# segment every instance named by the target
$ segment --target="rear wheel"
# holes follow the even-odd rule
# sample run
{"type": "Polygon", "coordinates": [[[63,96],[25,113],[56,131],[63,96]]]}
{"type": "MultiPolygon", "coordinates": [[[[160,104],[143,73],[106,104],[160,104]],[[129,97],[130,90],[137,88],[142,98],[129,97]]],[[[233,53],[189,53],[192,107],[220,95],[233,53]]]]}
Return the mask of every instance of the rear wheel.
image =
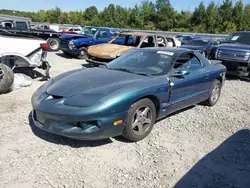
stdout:
{"type": "Polygon", "coordinates": [[[81,47],[79,50],[79,55],[77,56],[79,60],[80,59],[86,59],[87,57],[87,48],[85,47],[81,47]]]}
{"type": "Polygon", "coordinates": [[[11,69],[7,66],[1,63],[0,64],[0,94],[8,92],[14,81],[14,74],[12,70],[13,69],[11,69]]]}
{"type": "Polygon", "coordinates": [[[150,100],[146,98],[138,101],[132,105],[128,113],[127,119],[127,123],[125,127],[123,132],[123,136],[129,140],[135,142],[141,140],[147,136],[151,131],[156,120],[156,111],[154,103],[150,100]]]}
{"type": "Polygon", "coordinates": [[[57,38],[49,38],[47,41],[49,48],[50,51],[58,51],[59,49],[59,45],[60,47],[59,43],[59,39],[57,38]]]}
{"type": "Polygon", "coordinates": [[[222,85],[220,81],[219,80],[215,80],[213,83],[212,88],[210,92],[210,94],[208,100],[206,102],[208,106],[214,106],[218,101],[221,93],[221,89],[222,85]]]}

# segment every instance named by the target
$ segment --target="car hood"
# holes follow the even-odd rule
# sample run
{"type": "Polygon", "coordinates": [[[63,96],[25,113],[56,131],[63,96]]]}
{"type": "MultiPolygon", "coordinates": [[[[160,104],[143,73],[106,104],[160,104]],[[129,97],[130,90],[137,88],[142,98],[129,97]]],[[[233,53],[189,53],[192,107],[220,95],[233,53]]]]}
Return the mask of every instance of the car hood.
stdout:
{"type": "Polygon", "coordinates": [[[67,40],[72,39],[87,38],[91,38],[85,35],[75,34],[62,34],[60,37],[60,39],[67,39],[67,40]]]}
{"type": "Polygon", "coordinates": [[[185,48],[195,50],[201,50],[207,47],[205,46],[198,46],[186,45],[182,45],[181,48],[185,48]]]}
{"type": "Polygon", "coordinates": [[[71,97],[75,95],[80,94],[91,96],[98,95],[100,99],[106,95],[107,95],[122,87],[123,87],[131,83],[134,83],[141,80],[150,79],[149,77],[128,73],[120,71],[111,70],[104,68],[91,68],[87,69],[84,69],[80,71],[73,72],[60,79],[55,81],[52,85],[47,88],[47,92],[49,95],[61,97],[71,97]]]}
{"type": "Polygon", "coordinates": [[[235,44],[226,43],[219,45],[219,48],[228,49],[226,48],[235,49],[242,51],[242,50],[245,51],[247,50],[250,51],[250,45],[242,44],[235,44]]]}
{"type": "Polygon", "coordinates": [[[88,52],[89,55],[100,58],[108,59],[112,59],[116,58],[119,53],[119,55],[127,53],[130,50],[136,48],[134,47],[129,46],[114,44],[100,44],[102,45],[97,45],[89,47],[88,52]]]}

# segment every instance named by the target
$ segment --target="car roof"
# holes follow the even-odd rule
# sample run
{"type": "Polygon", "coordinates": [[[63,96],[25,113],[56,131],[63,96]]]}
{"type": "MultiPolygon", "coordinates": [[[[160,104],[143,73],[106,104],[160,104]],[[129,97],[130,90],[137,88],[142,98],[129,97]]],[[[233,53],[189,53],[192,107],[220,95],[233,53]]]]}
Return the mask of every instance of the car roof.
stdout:
{"type": "Polygon", "coordinates": [[[250,31],[238,31],[236,32],[232,33],[234,34],[241,33],[250,34],[250,31]]]}
{"type": "Polygon", "coordinates": [[[122,31],[121,34],[131,35],[138,36],[153,36],[156,34],[144,32],[134,32],[128,31],[130,32],[124,31],[122,31]]]}
{"type": "Polygon", "coordinates": [[[194,51],[189,49],[183,48],[168,48],[158,47],[156,48],[144,48],[136,49],[134,50],[141,51],[150,51],[154,52],[161,51],[172,52],[177,54],[185,52],[189,52],[194,51]]]}

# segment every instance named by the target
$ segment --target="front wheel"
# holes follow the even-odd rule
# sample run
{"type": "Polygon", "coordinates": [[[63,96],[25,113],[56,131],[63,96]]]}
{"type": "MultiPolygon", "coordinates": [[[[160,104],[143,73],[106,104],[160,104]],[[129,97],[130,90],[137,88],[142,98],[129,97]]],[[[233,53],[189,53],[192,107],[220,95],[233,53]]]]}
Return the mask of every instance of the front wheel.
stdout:
{"type": "Polygon", "coordinates": [[[222,85],[220,81],[219,80],[215,80],[213,83],[212,88],[210,92],[208,100],[206,102],[208,106],[214,106],[218,101],[220,97],[222,85]]]}
{"type": "Polygon", "coordinates": [[[79,60],[80,59],[86,59],[87,57],[87,48],[83,47],[82,46],[79,50],[79,55],[77,56],[79,60]]]}
{"type": "Polygon", "coordinates": [[[151,131],[156,120],[156,111],[154,103],[149,99],[145,98],[138,101],[132,105],[128,113],[127,120],[127,124],[126,124],[123,132],[123,136],[129,140],[135,142],[139,141],[146,137],[151,131]]]}
{"type": "Polygon", "coordinates": [[[8,92],[14,81],[14,74],[12,70],[13,69],[11,69],[7,66],[1,63],[0,64],[0,94],[2,94],[8,92]]]}

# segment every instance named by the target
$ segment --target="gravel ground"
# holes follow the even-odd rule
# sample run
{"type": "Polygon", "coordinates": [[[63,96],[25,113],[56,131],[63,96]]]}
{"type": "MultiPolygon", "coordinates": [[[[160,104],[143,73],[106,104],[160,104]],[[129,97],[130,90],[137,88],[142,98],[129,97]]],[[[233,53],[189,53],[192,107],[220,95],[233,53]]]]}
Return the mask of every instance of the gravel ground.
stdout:
{"type": "MultiPolygon", "coordinates": [[[[250,87],[250,82],[235,79],[227,80],[222,93],[220,100],[216,106],[212,108],[200,105],[188,109],[160,121],[156,124],[151,134],[141,142],[135,143],[128,143],[120,137],[99,141],[77,141],[50,134],[37,129],[30,120],[31,104],[31,97],[33,93],[43,82],[36,79],[30,87],[20,89],[1,96],[0,117],[1,128],[0,135],[0,188],[31,187],[46,188],[50,187],[61,188],[103,188],[134,187],[138,188],[153,187],[241,187],[250,187],[250,135],[249,131],[250,121],[250,99],[249,95],[250,87]]],[[[53,76],[66,71],[79,68],[84,61],[61,57],[60,53],[50,53],[48,57],[52,67],[51,72],[53,76]]]]}

